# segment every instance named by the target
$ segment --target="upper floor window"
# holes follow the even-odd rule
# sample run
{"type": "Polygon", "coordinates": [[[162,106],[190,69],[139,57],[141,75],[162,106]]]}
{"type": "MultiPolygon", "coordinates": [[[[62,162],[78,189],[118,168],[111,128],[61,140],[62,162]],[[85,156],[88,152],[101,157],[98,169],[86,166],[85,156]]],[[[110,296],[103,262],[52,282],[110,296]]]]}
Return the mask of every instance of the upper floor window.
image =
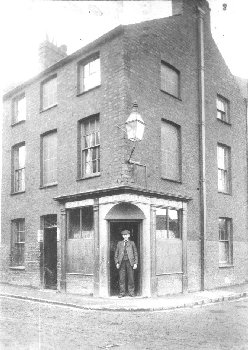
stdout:
{"type": "Polygon", "coordinates": [[[180,138],[180,127],[176,125],[166,121],[162,121],[161,134],[161,176],[164,178],[177,181],[181,181],[181,161],[180,138]]]}
{"type": "Polygon", "coordinates": [[[163,62],[161,64],[161,89],[166,92],[178,98],[180,97],[180,72],[175,68],[163,62]]]}
{"type": "Polygon", "coordinates": [[[94,115],[80,122],[80,177],[84,177],[100,173],[100,142],[99,119],[99,115],[94,115]]]}
{"type": "Polygon", "coordinates": [[[23,219],[16,219],[11,222],[11,266],[24,266],[25,238],[25,220],[23,219]]]}
{"type": "Polygon", "coordinates": [[[24,94],[17,97],[13,100],[12,111],[13,112],[12,119],[13,123],[17,123],[21,121],[26,120],[26,98],[24,94]]]}
{"type": "Polygon", "coordinates": [[[55,131],[42,135],[42,143],[41,147],[42,151],[41,157],[42,161],[41,174],[41,185],[44,186],[52,185],[57,183],[57,133],[58,132],[55,131]]]}
{"type": "Polygon", "coordinates": [[[79,69],[80,88],[80,93],[91,89],[101,84],[100,62],[100,57],[96,57],[92,59],[92,60],[81,63],[80,62],[79,69]]]}
{"type": "Polygon", "coordinates": [[[12,165],[13,173],[12,180],[13,178],[12,185],[12,192],[16,193],[25,191],[25,164],[26,152],[25,143],[23,143],[13,146],[12,151],[12,165]]]}
{"type": "Polygon", "coordinates": [[[223,145],[218,144],[217,149],[217,154],[218,174],[218,191],[221,192],[226,193],[230,193],[231,189],[231,173],[230,162],[231,152],[230,147],[223,145]]]}
{"type": "Polygon", "coordinates": [[[228,218],[219,218],[219,261],[220,265],[224,265],[233,263],[232,262],[232,220],[228,218]]]}
{"type": "Polygon", "coordinates": [[[53,77],[46,81],[42,82],[41,89],[41,94],[42,110],[44,110],[56,105],[57,103],[57,76],[53,76],[53,77]]]}
{"type": "Polygon", "coordinates": [[[216,99],[217,109],[217,118],[222,121],[229,123],[230,121],[229,104],[230,104],[228,100],[223,97],[219,95],[217,95],[217,101],[216,99]]]}

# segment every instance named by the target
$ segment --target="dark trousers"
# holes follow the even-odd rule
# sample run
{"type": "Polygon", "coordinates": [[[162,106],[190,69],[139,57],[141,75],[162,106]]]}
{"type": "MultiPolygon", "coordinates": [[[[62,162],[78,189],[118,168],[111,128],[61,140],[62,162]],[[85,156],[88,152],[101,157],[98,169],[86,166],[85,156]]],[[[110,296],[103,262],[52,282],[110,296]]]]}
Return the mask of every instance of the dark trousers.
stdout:
{"type": "Polygon", "coordinates": [[[128,286],[128,290],[129,294],[134,294],[134,271],[129,261],[130,260],[125,260],[123,259],[120,266],[119,271],[119,280],[120,294],[124,295],[126,291],[126,274],[127,276],[128,286]]]}

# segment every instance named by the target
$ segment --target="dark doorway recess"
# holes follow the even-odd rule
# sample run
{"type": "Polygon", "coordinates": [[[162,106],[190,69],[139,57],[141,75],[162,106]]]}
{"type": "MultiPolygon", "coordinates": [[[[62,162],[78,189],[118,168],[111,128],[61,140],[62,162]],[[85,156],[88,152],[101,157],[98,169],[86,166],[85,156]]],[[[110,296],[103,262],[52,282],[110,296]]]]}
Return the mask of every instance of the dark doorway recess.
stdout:
{"type": "Polygon", "coordinates": [[[56,216],[52,215],[44,218],[44,287],[48,289],[57,289],[57,221],[56,216]]]}
{"type": "Polygon", "coordinates": [[[117,243],[123,239],[121,233],[122,230],[127,229],[131,232],[130,240],[134,241],[136,245],[138,253],[138,257],[139,261],[137,271],[136,269],[134,274],[135,280],[135,294],[140,296],[140,236],[140,221],[110,221],[110,247],[109,278],[109,282],[110,296],[119,295],[119,274],[116,268],[114,259],[114,255],[117,243]]]}

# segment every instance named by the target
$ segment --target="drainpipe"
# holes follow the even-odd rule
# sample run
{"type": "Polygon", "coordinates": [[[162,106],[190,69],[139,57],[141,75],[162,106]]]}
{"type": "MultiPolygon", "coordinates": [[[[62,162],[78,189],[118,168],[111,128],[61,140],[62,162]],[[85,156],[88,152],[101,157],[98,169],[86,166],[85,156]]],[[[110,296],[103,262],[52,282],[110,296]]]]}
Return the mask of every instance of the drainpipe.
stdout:
{"type": "Polygon", "coordinates": [[[204,56],[204,16],[205,12],[199,7],[197,7],[198,11],[198,50],[198,58],[199,80],[199,126],[200,160],[200,212],[201,234],[201,290],[205,290],[205,251],[206,229],[206,147],[205,132],[206,134],[205,125],[205,80],[204,71],[205,67],[204,56]]]}

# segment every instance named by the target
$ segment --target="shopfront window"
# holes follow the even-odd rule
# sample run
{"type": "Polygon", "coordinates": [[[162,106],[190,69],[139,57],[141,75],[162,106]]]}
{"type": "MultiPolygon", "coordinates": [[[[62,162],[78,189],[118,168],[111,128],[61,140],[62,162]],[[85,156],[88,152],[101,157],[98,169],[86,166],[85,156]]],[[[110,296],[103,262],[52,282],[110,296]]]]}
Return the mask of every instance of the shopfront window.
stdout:
{"type": "Polygon", "coordinates": [[[93,275],[94,257],[94,231],[93,210],[93,206],[88,207],[78,208],[72,209],[68,211],[68,229],[67,250],[67,254],[68,258],[67,263],[67,273],[81,273],[87,275],[93,275]]]}
{"type": "Polygon", "coordinates": [[[156,214],[156,275],[171,273],[180,272],[182,271],[182,246],[181,223],[181,211],[171,208],[166,208],[162,209],[157,209],[156,214]]]}

